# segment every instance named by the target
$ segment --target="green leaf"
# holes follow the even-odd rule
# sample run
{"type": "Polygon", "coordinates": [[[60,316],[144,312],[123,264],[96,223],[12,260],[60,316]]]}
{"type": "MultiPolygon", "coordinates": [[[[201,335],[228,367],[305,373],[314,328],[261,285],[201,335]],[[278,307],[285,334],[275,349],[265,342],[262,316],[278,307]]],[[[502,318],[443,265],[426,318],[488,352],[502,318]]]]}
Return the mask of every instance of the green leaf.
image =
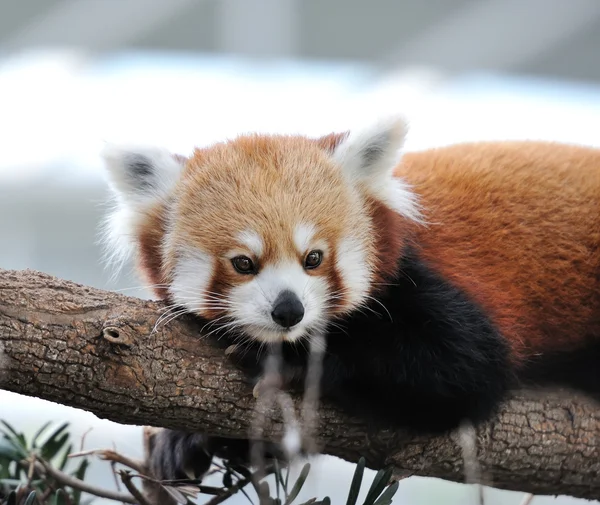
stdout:
{"type": "Polygon", "coordinates": [[[17,494],[15,490],[12,490],[8,496],[7,503],[7,505],[16,505],[17,494]]]}
{"type": "Polygon", "coordinates": [[[241,466],[236,466],[236,471],[249,481],[252,486],[257,494],[258,496],[259,494],[259,486],[256,481],[249,469],[245,467],[241,466]]]}
{"type": "Polygon", "coordinates": [[[229,468],[224,472],[222,481],[224,488],[228,489],[232,487],[233,482],[232,481],[232,473],[230,469],[229,468]]]}
{"type": "Polygon", "coordinates": [[[310,463],[306,463],[303,467],[298,478],[296,482],[292,488],[290,493],[286,500],[284,505],[289,505],[294,501],[301,490],[308,476],[310,469],[310,463]]]}
{"type": "Polygon", "coordinates": [[[2,455],[0,455],[0,481],[1,483],[2,479],[6,479],[10,477],[10,472],[9,468],[12,462],[14,461],[13,458],[9,458],[2,455]]]}
{"type": "Polygon", "coordinates": [[[68,427],[70,423],[69,422],[65,422],[57,427],[55,430],[48,435],[47,436],[44,441],[40,443],[40,448],[41,448],[48,443],[62,434],[68,427]]]}
{"type": "Polygon", "coordinates": [[[58,489],[54,495],[52,501],[51,500],[51,505],[68,505],[67,496],[67,495],[63,489],[58,489]]]}
{"type": "Polygon", "coordinates": [[[32,440],[31,447],[32,445],[32,448],[38,447],[36,445],[37,441],[39,438],[43,433],[52,423],[52,421],[48,421],[40,428],[38,430],[34,436],[32,440]]]}
{"type": "Polygon", "coordinates": [[[286,469],[286,475],[284,483],[283,482],[284,491],[286,494],[287,496],[290,472],[291,470],[289,462],[286,469]]]}
{"type": "Polygon", "coordinates": [[[315,504],[320,503],[322,502],[317,502],[317,498],[311,498],[305,502],[299,505],[311,505],[315,504]]]}
{"type": "MultiPolygon", "coordinates": [[[[86,471],[89,464],[89,462],[86,457],[81,463],[73,475],[76,478],[83,481],[85,476],[86,471]]],[[[79,505],[81,498],[81,490],[73,489],[73,505],[79,505]]]]}
{"type": "Polygon", "coordinates": [[[329,497],[326,497],[319,501],[316,501],[316,498],[314,498],[310,501],[305,503],[300,505],[305,505],[309,504],[314,505],[331,505],[331,501],[329,497]]]}
{"type": "Polygon", "coordinates": [[[0,457],[6,458],[12,461],[19,461],[22,459],[27,458],[28,454],[26,450],[16,441],[11,437],[5,436],[0,439],[0,457]]]}
{"type": "Polygon", "coordinates": [[[375,502],[374,505],[388,505],[392,503],[392,498],[396,493],[398,489],[399,485],[399,481],[396,481],[387,488],[375,502]]]}
{"type": "Polygon", "coordinates": [[[69,422],[66,422],[61,425],[41,444],[40,449],[42,457],[47,460],[52,459],[66,443],[69,437],[69,433],[63,433],[69,425],[69,422]]]}
{"type": "Polygon", "coordinates": [[[375,500],[380,494],[386,486],[390,479],[392,474],[393,469],[391,467],[386,470],[379,470],[376,475],[373,481],[370,489],[365,500],[363,505],[374,505],[375,500]]]}
{"type": "Polygon", "coordinates": [[[270,497],[270,489],[268,483],[265,481],[263,481],[258,484],[258,490],[257,492],[259,500],[259,505],[272,505],[272,500],[270,497]]]}
{"type": "Polygon", "coordinates": [[[278,484],[278,492],[280,486],[282,490],[285,495],[287,495],[287,484],[284,480],[283,474],[283,470],[279,467],[277,467],[276,470],[275,475],[276,481],[278,484]]]}
{"type": "Polygon", "coordinates": [[[366,463],[364,457],[361,457],[357,463],[351,484],[346,505],[355,505],[360,491],[366,463]]]}
{"type": "Polygon", "coordinates": [[[28,496],[24,504],[25,505],[32,505],[37,501],[36,498],[36,491],[32,491],[28,496]]]}
{"type": "Polygon", "coordinates": [[[242,488],[240,488],[240,491],[246,498],[251,505],[254,505],[254,503],[253,501],[246,491],[242,488]]]}
{"type": "Polygon", "coordinates": [[[69,445],[64,453],[58,468],[62,471],[64,470],[69,460],[68,455],[72,452],[73,446],[74,445],[70,444],[69,445]]]}
{"type": "Polygon", "coordinates": [[[42,447],[41,452],[41,457],[47,461],[50,461],[58,455],[60,451],[64,448],[69,438],[69,433],[64,433],[59,438],[51,440],[42,447]]]}
{"type": "Polygon", "coordinates": [[[0,479],[0,484],[1,484],[7,487],[11,487],[16,489],[16,488],[22,484],[22,481],[18,479],[6,478],[4,479],[0,479]]]}
{"type": "Polygon", "coordinates": [[[6,438],[12,440],[14,436],[14,438],[23,449],[24,450],[28,449],[25,437],[22,433],[18,433],[10,424],[3,420],[0,420],[0,422],[6,427],[6,431],[0,428],[0,431],[4,432],[6,438]]]}
{"type": "Polygon", "coordinates": [[[278,501],[280,497],[280,490],[281,474],[280,467],[277,459],[273,459],[274,469],[275,478],[276,490],[276,495],[278,501]]]}
{"type": "Polygon", "coordinates": [[[18,438],[20,435],[9,423],[4,420],[0,420],[0,424],[1,422],[7,430],[1,429],[0,430],[6,434],[6,430],[16,438],[18,438]]]}

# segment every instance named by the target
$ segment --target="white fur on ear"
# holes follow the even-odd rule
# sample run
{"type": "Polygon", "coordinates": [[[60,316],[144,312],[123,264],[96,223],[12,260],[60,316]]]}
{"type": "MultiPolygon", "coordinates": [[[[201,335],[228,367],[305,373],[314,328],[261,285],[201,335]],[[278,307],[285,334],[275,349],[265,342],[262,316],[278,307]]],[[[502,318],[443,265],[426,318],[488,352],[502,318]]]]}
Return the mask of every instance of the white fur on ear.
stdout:
{"type": "Polygon", "coordinates": [[[392,116],[381,120],[363,129],[352,131],[347,136],[334,150],[332,155],[335,162],[340,165],[345,176],[352,185],[364,191],[400,214],[412,220],[419,221],[420,217],[419,207],[416,196],[405,182],[394,176],[393,172],[401,157],[401,150],[403,146],[408,128],[404,119],[398,116],[392,116]]]}
{"type": "Polygon", "coordinates": [[[136,250],[136,229],[148,210],[158,203],[165,202],[179,178],[186,159],[173,154],[165,149],[155,147],[111,144],[107,143],[101,153],[108,175],[114,199],[113,211],[108,215],[103,227],[103,239],[107,263],[116,265],[117,271],[136,250]]]}
{"type": "Polygon", "coordinates": [[[183,165],[183,161],[164,148],[141,146],[131,146],[111,144],[107,143],[102,150],[101,154],[108,172],[113,188],[125,201],[131,202],[136,201],[141,202],[162,197],[170,191],[178,179],[183,165]]]}

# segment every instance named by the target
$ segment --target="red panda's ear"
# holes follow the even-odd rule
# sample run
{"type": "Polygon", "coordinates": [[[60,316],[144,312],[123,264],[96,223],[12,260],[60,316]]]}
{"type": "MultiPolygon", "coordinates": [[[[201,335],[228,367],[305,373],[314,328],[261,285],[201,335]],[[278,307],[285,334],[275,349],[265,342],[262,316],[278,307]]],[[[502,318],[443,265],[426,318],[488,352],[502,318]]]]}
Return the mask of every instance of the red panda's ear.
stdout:
{"type": "Polygon", "coordinates": [[[141,227],[156,214],[159,209],[164,209],[173,188],[180,176],[187,159],[182,156],[173,154],[164,149],[152,147],[126,146],[106,144],[101,153],[107,173],[115,204],[115,208],[107,220],[104,231],[108,261],[121,265],[133,254],[140,253],[141,227]]]}
{"type": "Polygon", "coordinates": [[[140,146],[125,146],[107,143],[101,153],[114,192],[130,205],[135,205],[161,198],[170,191],[177,180],[186,161],[185,157],[171,153],[163,148],[140,146]]]}
{"type": "Polygon", "coordinates": [[[341,142],[347,138],[350,132],[346,131],[347,132],[336,133],[332,133],[321,137],[315,140],[320,148],[326,151],[330,154],[333,154],[335,150],[341,142]]]}
{"type": "Polygon", "coordinates": [[[320,140],[326,146],[330,146],[332,160],[339,165],[345,178],[350,184],[404,216],[413,220],[420,220],[420,215],[416,198],[406,183],[394,175],[394,170],[401,157],[401,152],[408,129],[405,120],[398,116],[392,116],[379,121],[364,128],[344,134],[333,134],[320,140]]]}

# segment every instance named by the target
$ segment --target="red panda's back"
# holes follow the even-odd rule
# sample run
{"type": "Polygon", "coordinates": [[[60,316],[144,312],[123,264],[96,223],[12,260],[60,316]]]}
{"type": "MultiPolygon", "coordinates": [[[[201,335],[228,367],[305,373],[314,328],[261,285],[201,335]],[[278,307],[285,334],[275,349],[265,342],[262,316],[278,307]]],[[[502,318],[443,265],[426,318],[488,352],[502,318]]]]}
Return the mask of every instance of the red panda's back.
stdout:
{"type": "Polygon", "coordinates": [[[448,278],[468,292],[488,310],[503,333],[512,341],[516,357],[555,348],[574,347],[588,337],[600,337],[600,150],[582,147],[538,142],[464,144],[421,152],[407,153],[396,172],[411,184],[420,196],[428,226],[417,228],[417,238],[423,257],[448,278]]]}

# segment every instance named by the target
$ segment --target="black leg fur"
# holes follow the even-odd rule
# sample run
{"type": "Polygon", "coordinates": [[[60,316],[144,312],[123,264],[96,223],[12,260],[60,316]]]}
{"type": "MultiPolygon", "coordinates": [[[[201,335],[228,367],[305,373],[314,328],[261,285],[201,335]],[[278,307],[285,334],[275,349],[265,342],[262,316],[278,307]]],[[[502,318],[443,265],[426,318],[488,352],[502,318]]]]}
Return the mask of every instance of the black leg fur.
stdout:
{"type": "MultiPolygon", "coordinates": [[[[240,466],[248,467],[251,461],[250,457],[251,443],[250,439],[242,439],[212,436],[184,431],[164,429],[157,433],[155,443],[152,451],[150,465],[151,470],[157,480],[189,482],[193,480],[201,480],[210,468],[214,457],[220,458],[226,461],[233,467],[240,466]]],[[[276,444],[266,443],[262,446],[264,457],[267,461],[275,458],[282,463],[286,461],[285,455],[276,444]]]]}
{"type": "Polygon", "coordinates": [[[160,480],[176,480],[189,481],[191,476],[186,473],[187,469],[197,478],[201,479],[209,469],[214,455],[209,446],[206,435],[165,429],[157,433],[151,456],[150,467],[155,477],[160,480]]]}

